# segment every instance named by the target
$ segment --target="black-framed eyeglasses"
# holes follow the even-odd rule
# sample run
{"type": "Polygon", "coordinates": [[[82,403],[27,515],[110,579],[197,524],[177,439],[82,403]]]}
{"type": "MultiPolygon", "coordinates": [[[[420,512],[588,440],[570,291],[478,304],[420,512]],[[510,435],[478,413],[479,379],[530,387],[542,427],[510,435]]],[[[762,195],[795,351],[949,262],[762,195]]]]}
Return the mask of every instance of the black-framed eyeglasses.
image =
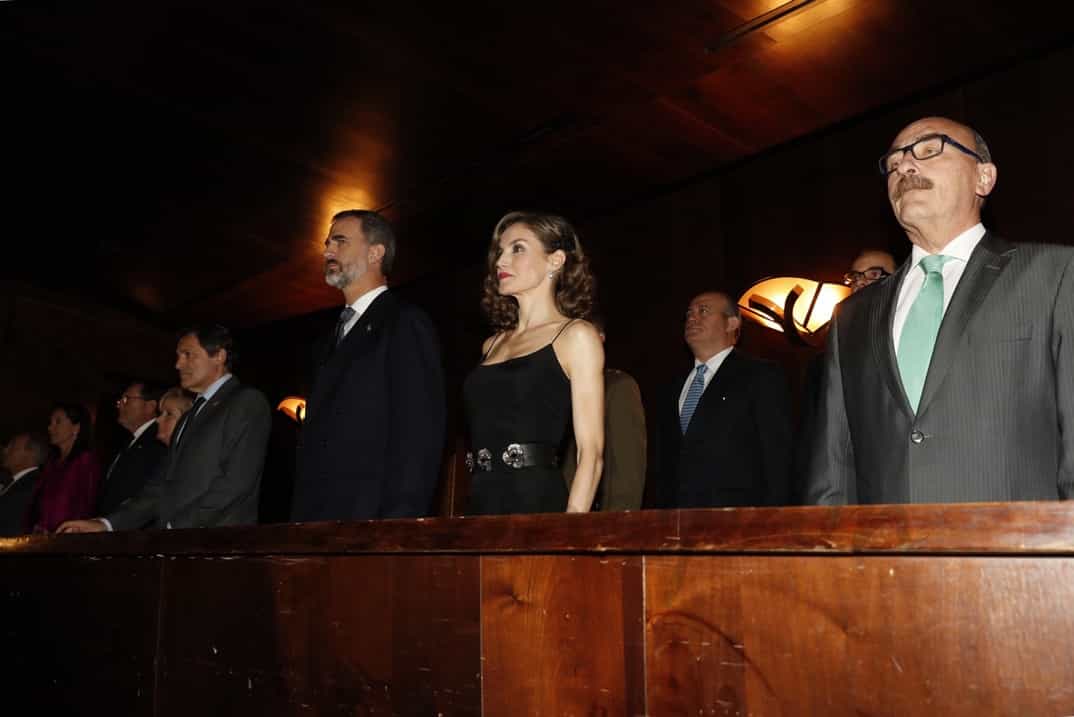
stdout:
{"type": "Polygon", "coordinates": [[[141,400],[145,401],[146,399],[142,396],[123,394],[117,399],[116,404],[119,405],[124,405],[131,401],[137,400],[141,400]]]}
{"type": "Polygon", "coordinates": [[[886,177],[895,171],[907,151],[913,156],[916,160],[927,160],[940,155],[948,144],[960,151],[974,158],[978,163],[986,162],[977,152],[965,146],[946,134],[938,133],[926,135],[905,146],[890,150],[879,159],[879,169],[882,176],[886,177]]]}
{"type": "Polygon", "coordinates": [[[867,281],[871,283],[891,275],[890,272],[881,267],[871,267],[862,271],[850,271],[844,274],[844,284],[850,286],[867,281]]]}

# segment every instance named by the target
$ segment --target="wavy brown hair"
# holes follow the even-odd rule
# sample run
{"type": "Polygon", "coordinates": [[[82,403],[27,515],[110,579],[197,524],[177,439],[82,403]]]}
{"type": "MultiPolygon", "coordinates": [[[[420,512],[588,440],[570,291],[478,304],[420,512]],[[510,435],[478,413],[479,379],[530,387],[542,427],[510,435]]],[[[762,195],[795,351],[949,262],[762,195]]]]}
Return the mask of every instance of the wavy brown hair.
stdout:
{"type": "Polygon", "coordinates": [[[516,298],[499,294],[496,264],[501,252],[500,241],[507,229],[516,224],[523,224],[535,234],[543,246],[546,253],[562,250],[566,256],[565,262],[554,278],[554,297],[558,311],[568,318],[588,318],[592,309],[596,282],[575,230],[565,218],[557,215],[526,211],[517,211],[509,213],[499,220],[494,230],[487,258],[487,273],[483,283],[482,308],[495,331],[510,330],[518,325],[518,304],[516,298]]]}

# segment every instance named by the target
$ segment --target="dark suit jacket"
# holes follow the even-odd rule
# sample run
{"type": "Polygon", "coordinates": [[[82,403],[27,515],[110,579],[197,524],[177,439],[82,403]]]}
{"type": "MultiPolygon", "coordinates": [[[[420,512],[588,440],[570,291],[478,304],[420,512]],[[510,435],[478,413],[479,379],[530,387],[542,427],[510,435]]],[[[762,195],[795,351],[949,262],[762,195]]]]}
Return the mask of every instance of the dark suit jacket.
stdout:
{"type": "Polygon", "coordinates": [[[783,371],[778,365],[747,356],[734,349],[726,358],[704,392],[685,435],[680,430],[678,402],[686,375],[666,389],[659,407],[657,457],[659,471],[655,507],[674,508],[787,505],[790,498],[789,474],[793,449],[788,387],[783,371]]]}
{"type": "Polygon", "coordinates": [[[1074,485],[1074,248],[1010,243],[987,232],[972,254],[942,321],[916,416],[905,397],[893,348],[892,331],[894,307],[909,261],[893,276],[844,300],[831,330],[816,448],[810,470],[808,499],[816,503],[914,503],[1029,500],[1071,498],[1074,485]]]}
{"type": "Polygon", "coordinates": [[[28,514],[31,502],[35,492],[35,484],[40,475],[40,469],[35,469],[21,477],[18,482],[0,496],[0,537],[12,537],[25,534],[28,514]]]}
{"type": "Polygon", "coordinates": [[[104,476],[98,498],[96,515],[106,515],[116,510],[125,500],[138,494],[147,481],[152,477],[160,463],[167,454],[167,447],[157,439],[157,428],[155,424],[148,427],[133,444],[124,448],[118,455],[104,476]]]}
{"type": "Polygon", "coordinates": [[[440,351],[434,329],[425,312],[398,299],[390,290],[378,296],[358,320],[338,348],[333,347],[334,335],[327,335],[315,348],[315,368],[306,419],[301,429],[292,512],[294,521],[347,520],[428,516],[439,477],[445,427],[445,395],[440,351]]]}
{"type": "MultiPolygon", "coordinates": [[[[641,506],[646,472],[647,439],[645,417],[640,391],[636,382],[628,373],[615,369],[606,369],[604,373],[605,387],[605,429],[602,473],[594,505],[603,511],[639,510],[641,506]]],[[[569,492],[577,466],[576,444],[571,436],[564,450],[563,473],[569,492]]]]}
{"type": "Polygon", "coordinates": [[[254,388],[242,385],[233,377],[224,383],[202,409],[187,429],[192,413],[185,414],[174,430],[179,442],[174,442],[156,474],[136,496],[125,501],[116,511],[105,516],[116,530],[138,528],[152,522],[155,527],[194,528],[254,524],[257,520],[258,495],[271,423],[271,411],[265,396],[254,388]]]}

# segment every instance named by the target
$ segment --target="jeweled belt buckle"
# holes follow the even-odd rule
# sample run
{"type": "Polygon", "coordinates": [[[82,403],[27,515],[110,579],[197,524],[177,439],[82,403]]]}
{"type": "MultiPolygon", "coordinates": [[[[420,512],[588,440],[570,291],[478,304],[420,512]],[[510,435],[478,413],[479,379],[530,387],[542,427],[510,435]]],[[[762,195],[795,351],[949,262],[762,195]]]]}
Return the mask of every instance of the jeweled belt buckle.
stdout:
{"type": "Polygon", "coordinates": [[[505,465],[517,469],[523,467],[525,459],[525,452],[521,445],[516,443],[513,443],[508,445],[502,455],[502,459],[505,465]]]}

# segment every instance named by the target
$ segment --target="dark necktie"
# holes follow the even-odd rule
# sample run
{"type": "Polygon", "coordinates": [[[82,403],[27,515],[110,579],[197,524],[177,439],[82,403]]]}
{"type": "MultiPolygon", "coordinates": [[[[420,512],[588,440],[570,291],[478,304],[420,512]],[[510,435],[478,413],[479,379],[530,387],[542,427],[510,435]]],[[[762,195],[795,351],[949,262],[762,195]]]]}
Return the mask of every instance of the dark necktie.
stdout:
{"type": "Polygon", "coordinates": [[[186,415],[185,419],[179,429],[178,435],[174,439],[173,443],[177,446],[191,425],[195,420],[198,412],[205,402],[204,398],[199,396],[194,402],[190,410],[186,415]]]}
{"type": "Polygon", "coordinates": [[[335,341],[334,345],[338,347],[345,336],[345,329],[346,325],[357,312],[351,306],[347,306],[342,309],[335,331],[335,341]]]}

